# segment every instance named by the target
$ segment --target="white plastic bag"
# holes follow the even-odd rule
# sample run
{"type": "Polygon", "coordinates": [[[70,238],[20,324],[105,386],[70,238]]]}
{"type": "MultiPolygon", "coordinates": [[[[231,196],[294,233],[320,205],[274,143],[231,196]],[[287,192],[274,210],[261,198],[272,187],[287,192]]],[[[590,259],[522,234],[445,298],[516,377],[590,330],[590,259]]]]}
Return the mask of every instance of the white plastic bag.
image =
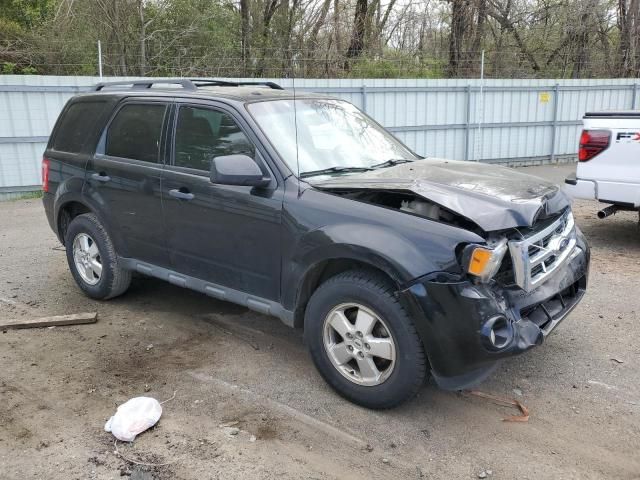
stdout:
{"type": "Polygon", "coordinates": [[[156,424],[162,413],[162,406],[156,399],[148,397],[136,397],[129,400],[117,408],[116,414],[107,421],[104,428],[106,432],[111,432],[117,439],[127,442],[132,442],[136,436],[156,424]]]}

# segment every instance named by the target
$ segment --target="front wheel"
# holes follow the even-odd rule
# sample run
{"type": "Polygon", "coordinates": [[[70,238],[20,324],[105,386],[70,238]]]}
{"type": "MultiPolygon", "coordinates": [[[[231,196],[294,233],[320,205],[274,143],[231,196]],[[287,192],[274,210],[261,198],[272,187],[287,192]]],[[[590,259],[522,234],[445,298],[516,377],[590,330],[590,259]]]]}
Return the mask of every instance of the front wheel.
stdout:
{"type": "Polygon", "coordinates": [[[315,291],[308,304],[305,317],[305,337],[314,363],[324,378],[339,394],[356,403],[369,408],[390,408],[414,396],[424,381],[426,373],[426,359],[423,347],[412,320],[394,295],[394,288],[382,275],[358,270],[341,273],[329,279],[315,291]]]}

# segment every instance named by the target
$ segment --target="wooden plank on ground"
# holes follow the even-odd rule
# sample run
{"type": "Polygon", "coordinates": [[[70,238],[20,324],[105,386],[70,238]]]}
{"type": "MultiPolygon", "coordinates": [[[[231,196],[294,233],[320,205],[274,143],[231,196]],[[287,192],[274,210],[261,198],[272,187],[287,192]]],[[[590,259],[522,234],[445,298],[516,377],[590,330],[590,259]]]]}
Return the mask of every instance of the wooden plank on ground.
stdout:
{"type": "Polygon", "coordinates": [[[32,319],[17,319],[4,321],[0,319],[0,330],[30,328],[37,328],[55,326],[60,326],[84,324],[95,323],[97,320],[97,312],[93,312],[91,313],[81,313],[66,315],[44,317],[32,319]]]}

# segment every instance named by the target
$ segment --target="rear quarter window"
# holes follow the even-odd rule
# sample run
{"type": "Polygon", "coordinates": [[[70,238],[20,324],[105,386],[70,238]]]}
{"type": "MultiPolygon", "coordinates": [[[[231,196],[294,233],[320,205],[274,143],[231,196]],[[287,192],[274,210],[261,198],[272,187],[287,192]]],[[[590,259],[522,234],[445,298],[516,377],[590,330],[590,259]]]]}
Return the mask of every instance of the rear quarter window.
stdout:
{"type": "Polygon", "coordinates": [[[101,115],[105,107],[106,101],[83,101],[71,104],[64,112],[55,131],[54,137],[51,148],[57,151],[72,153],[76,153],[80,152],[85,142],[93,132],[97,122],[101,115]]]}

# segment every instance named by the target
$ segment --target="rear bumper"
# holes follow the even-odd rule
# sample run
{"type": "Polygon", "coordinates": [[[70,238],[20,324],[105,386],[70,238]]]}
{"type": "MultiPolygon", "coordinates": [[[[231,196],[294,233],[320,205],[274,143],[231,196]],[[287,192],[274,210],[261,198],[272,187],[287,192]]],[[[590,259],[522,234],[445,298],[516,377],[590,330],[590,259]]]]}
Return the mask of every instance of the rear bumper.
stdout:
{"type": "Polygon", "coordinates": [[[565,183],[563,187],[564,191],[572,198],[596,200],[597,186],[596,181],[577,179],[574,173],[565,179],[565,183]]]}
{"type": "Polygon", "coordinates": [[[547,281],[531,292],[526,292],[518,287],[501,287],[496,284],[491,285],[475,284],[469,281],[447,281],[441,278],[428,279],[415,284],[405,291],[410,304],[414,305],[417,325],[427,351],[433,375],[440,387],[453,390],[467,388],[482,381],[497,365],[500,360],[526,351],[541,343],[575,307],[582,298],[586,290],[589,259],[589,248],[582,234],[578,231],[578,242],[570,257],[547,281]],[[497,348],[489,342],[492,322],[499,318],[504,320],[510,340],[497,348]]]}
{"type": "Polygon", "coordinates": [[[570,197],[580,199],[598,200],[601,202],[619,205],[623,205],[632,208],[636,208],[640,207],[640,184],[636,183],[604,181],[600,180],[589,180],[577,178],[574,173],[565,179],[564,190],[570,197]]]}
{"type": "Polygon", "coordinates": [[[51,228],[57,236],[58,235],[57,228],[55,221],[54,208],[54,194],[46,192],[44,192],[42,199],[43,205],[48,222],[51,228]]]}

